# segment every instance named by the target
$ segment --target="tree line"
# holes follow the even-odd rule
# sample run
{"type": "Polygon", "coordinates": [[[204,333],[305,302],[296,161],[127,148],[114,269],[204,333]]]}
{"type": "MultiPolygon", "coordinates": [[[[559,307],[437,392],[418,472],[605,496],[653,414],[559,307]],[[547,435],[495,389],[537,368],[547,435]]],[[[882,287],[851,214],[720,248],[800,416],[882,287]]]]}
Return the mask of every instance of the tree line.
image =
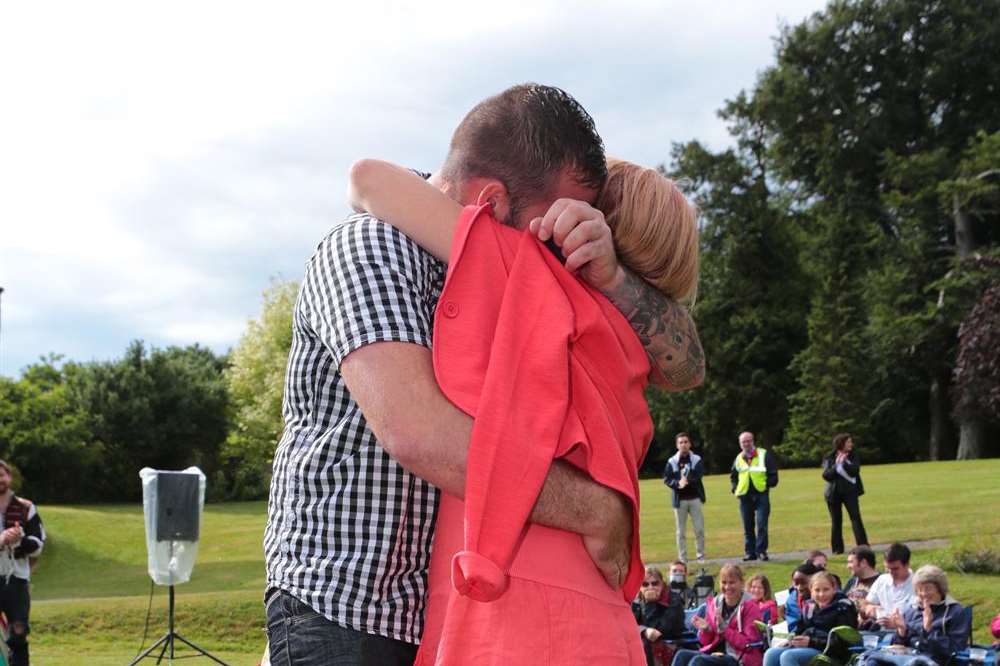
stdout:
{"type": "MultiPolygon", "coordinates": [[[[658,438],[643,467],[646,473],[659,472],[678,431],[689,431],[713,472],[729,468],[739,431],[750,430],[787,465],[817,465],[835,432],[850,431],[867,462],[1000,456],[1000,105],[1000,0],[836,1],[798,25],[781,27],[773,64],[761,72],[753,88],[736,93],[719,112],[733,136],[733,147],[714,152],[698,141],[675,144],[661,171],[678,181],[700,209],[702,263],[699,297],[693,309],[709,365],[704,387],[685,393],[648,393],[658,438]]],[[[281,401],[296,284],[275,281],[264,295],[262,311],[230,354],[221,357],[202,347],[154,349],[135,341],[118,361],[80,364],[49,357],[26,369],[19,380],[0,379],[0,454],[18,467],[25,493],[44,501],[133,500],[139,497],[139,467],[178,468],[197,463],[208,473],[212,498],[250,499],[266,497],[272,453],[281,433],[281,401]]]]}

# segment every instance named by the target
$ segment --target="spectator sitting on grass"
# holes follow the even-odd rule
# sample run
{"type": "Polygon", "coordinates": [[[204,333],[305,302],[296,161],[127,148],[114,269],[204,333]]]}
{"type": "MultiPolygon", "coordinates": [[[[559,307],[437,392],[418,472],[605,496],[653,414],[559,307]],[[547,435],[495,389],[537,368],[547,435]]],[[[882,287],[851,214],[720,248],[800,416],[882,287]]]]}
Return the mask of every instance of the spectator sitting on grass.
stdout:
{"type": "Polygon", "coordinates": [[[798,566],[794,571],[791,578],[792,585],[789,589],[789,593],[784,608],[784,617],[788,625],[788,630],[793,633],[796,629],[798,622],[802,615],[806,604],[810,596],[810,578],[820,570],[812,562],[807,562],[798,566]]]}
{"type": "MultiPolygon", "coordinates": [[[[848,551],[847,562],[847,567],[851,575],[843,589],[845,593],[856,605],[860,613],[871,586],[881,574],[875,568],[876,558],[875,553],[869,546],[857,546],[848,551]]],[[[859,615],[860,627],[866,628],[865,624],[872,622],[859,615]]]]}
{"type": "Polygon", "coordinates": [[[674,594],[666,585],[660,570],[651,566],[645,568],[645,576],[637,597],[632,603],[632,611],[638,625],[648,666],[669,664],[673,656],[673,651],[660,639],[667,638],[679,638],[684,630],[684,606],[682,596],[674,594]]]}
{"type": "Polygon", "coordinates": [[[885,626],[888,617],[898,610],[902,612],[914,603],[913,574],[909,566],[911,553],[906,545],[898,542],[890,545],[883,556],[886,572],[878,577],[869,590],[862,611],[864,617],[885,626]]]}
{"type": "MultiPolygon", "coordinates": [[[[811,563],[820,570],[826,571],[828,564],[828,557],[822,550],[812,550],[806,558],[803,563],[811,563]]],[[[836,574],[832,573],[838,589],[842,589],[841,578],[836,574]]]]}
{"type": "Polygon", "coordinates": [[[778,623],[779,615],[777,604],[773,597],[770,583],[768,578],[760,573],[751,577],[747,582],[746,591],[757,604],[764,622],[771,625],[778,623]]]}
{"type": "Polygon", "coordinates": [[[857,628],[857,614],[854,604],[838,589],[833,575],[825,571],[819,571],[812,575],[810,581],[810,598],[805,605],[802,616],[796,624],[795,636],[790,639],[788,647],[776,647],[768,649],[764,658],[764,666],[803,666],[822,651],[827,643],[828,635],[834,628],[844,626],[857,628]]]}
{"type": "Polygon", "coordinates": [[[956,652],[966,649],[971,628],[964,607],[948,595],[949,585],[945,573],[936,565],[924,565],[912,577],[916,595],[916,603],[911,604],[904,610],[896,609],[886,618],[885,627],[896,630],[892,645],[915,649],[917,654],[894,654],[891,650],[873,650],[865,653],[865,666],[888,664],[894,666],[907,666],[933,664],[943,666],[949,663],[956,652]]]}
{"type": "Polygon", "coordinates": [[[689,608],[695,606],[695,594],[693,589],[688,586],[687,581],[688,571],[686,563],[681,560],[675,560],[671,565],[669,571],[669,587],[671,595],[677,595],[682,601],[684,608],[689,608]]]}

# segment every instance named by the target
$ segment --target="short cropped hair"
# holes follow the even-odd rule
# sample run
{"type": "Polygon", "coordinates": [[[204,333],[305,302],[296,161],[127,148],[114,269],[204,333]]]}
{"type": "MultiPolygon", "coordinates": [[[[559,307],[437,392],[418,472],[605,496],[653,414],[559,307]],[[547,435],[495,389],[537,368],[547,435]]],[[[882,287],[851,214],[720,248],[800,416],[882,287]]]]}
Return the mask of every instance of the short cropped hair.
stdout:
{"type": "Polygon", "coordinates": [[[794,571],[793,576],[795,572],[808,576],[811,576],[822,570],[810,561],[804,563],[797,566],[794,571]]]}
{"type": "Polygon", "coordinates": [[[909,548],[904,544],[897,542],[891,544],[884,554],[884,560],[887,562],[900,562],[904,564],[909,564],[911,553],[909,548]]]}
{"type": "Polygon", "coordinates": [[[867,546],[856,546],[847,553],[850,555],[854,555],[856,559],[866,561],[870,567],[874,568],[876,564],[876,556],[874,550],[867,546]]]}
{"type": "Polygon", "coordinates": [[[7,471],[8,475],[12,475],[13,473],[11,469],[11,468],[7,462],[1,459],[0,460],[0,467],[1,467],[7,471]]]}
{"type": "Polygon", "coordinates": [[[913,584],[914,588],[922,584],[932,584],[936,586],[942,598],[947,597],[949,590],[949,585],[947,577],[945,573],[940,567],[933,565],[924,565],[915,572],[913,578],[913,584]]]}
{"type": "Polygon", "coordinates": [[[690,440],[691,439],[689,433],[685,432],[681,432],[677,433],[675,437],[675,442],[681,438],[686,438],[690,440]]]}
{"type": "Polygon", "coordinates": [[[566,170],[580,184],[597,192],[603,187],[607,174],[604,146],[592,118],[574,98],[559,88],[532,83],[514,86],[477,104],[463,119],[455,130],[442,171],[443,178],[451,184],[459,185],[474,177],[496,178],[507,187],[511,210],[509,222],[516,221],[517,215],[527,204],[552,197],[561,175],[566,170]]]}

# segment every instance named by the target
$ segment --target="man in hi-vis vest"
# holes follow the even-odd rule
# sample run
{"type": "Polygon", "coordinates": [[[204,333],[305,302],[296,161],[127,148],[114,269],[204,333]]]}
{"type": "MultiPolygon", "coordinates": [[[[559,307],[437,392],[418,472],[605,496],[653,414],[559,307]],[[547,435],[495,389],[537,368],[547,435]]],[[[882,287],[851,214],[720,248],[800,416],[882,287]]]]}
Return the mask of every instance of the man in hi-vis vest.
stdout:
{"type": "Polygon", "coordinates": [[[754,433],[742,432],[739,437],[741,452],[736,458],[731,469],[731,479],[732,491],[739,499],[744,532],[745,561],[758,560],[768,560],[768,520],[770,511],[769,488],[778,485],[778,472],[774,457],[771,453],[762,448],[755,447],[754,433]]]}

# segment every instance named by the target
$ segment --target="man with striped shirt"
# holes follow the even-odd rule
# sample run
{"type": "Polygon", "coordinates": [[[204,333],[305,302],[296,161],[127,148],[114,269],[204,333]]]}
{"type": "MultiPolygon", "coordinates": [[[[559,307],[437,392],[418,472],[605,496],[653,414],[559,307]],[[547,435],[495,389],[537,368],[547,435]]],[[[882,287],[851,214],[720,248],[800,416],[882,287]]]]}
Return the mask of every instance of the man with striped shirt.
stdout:
{"type": "MultiPolygon", "coordinates": [[[[310,259],[295,308],[284,404],[285,431],[275,454],[266,536],[268,633],[273,664],[410,664],[419,641],[438,488],[461,497],[471,420],[443,397],[434,379],[430,348],[434,311],[446,268],[394,228],[366,215],[356,215],[332,229],[310,259]]],[[[456,129],[444,168],[432,181],[461,203],[491,203],[498,219],[522,228],[561,197],[593,203],[606,175],[603,146],[590,117],[574,99],[559,89],[531,84],[514,87],[477,105],[456,129]]],[[[567,215],[578,215],[593,257],[582,277],[606,293],[632,322],[667,383],[681,389],[701,382],[704,359],[688,313],[618,265],[604,218],[586,203],[567,204],[567,215]]],[[[537,523],[581,533],[594,561],[612,584],[618,584],[627,564],[631,519],[625,499],[566,464],[554,463],[531,518],[537,523]]]]}

